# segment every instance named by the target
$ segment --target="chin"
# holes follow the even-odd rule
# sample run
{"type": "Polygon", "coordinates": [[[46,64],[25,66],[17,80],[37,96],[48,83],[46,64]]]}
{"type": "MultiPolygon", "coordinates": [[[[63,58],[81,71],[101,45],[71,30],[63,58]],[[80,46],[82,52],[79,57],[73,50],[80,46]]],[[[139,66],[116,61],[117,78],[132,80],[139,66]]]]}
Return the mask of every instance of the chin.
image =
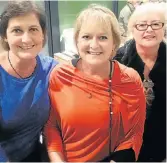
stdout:
{"type": "Polygon", "coordinates": [[[144,42],[142,45],[142,46],[152,48],[150,47],[154,47],[160,44],[159,42],[144,42]]]}
{"type": "Polygon", "coordinates": [[[34,59],[37,55],[39,53],[34,53],[22,52],[24,53],[20,53],[19,55],[21,59],[29,60],[34,59]]]}
{"type": "Polygon", "coordinates": [[[90,61],[89,60],[89,64],[94,65],[100,65],[106,63],[106,61],[99,60],[101,61],[97,60],[92,61],[94,60],[90,61]]]}

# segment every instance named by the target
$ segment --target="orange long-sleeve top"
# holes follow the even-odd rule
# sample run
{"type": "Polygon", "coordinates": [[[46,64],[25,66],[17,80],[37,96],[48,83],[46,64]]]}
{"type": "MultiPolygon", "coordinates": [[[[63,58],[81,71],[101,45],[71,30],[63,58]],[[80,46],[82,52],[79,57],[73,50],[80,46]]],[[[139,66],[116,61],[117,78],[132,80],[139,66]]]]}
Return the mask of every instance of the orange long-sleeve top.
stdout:
{"type": "Polygon", "coordinates": [[[112,77],[112,110],[113,114],[111,116],[111,131],[109,130],[110,113],[109,104],[108,79],[100,80],[94,79],[93,77],[84,74],[75,67],[71,65],[63,65],[55,67],[50,76],[50,80],[49,91],[51,103],[51,110],[49,119],[44,130],[46,141],[48,151],[62,152],[67,162],[94,162],[99,161],[109,155],[109,141],[111,141],[111,152],[131,148],[135,151],[136,160],[142,143],[142,139],[145,119],[146,105],[143,86],[140,78],[136,71],[131,68],[126,67],[118,62],[114,60],[114,69],[112,77]],[[89,93],[92,93],[92,98],[89,98],[89,93]],[[109,131],[111,133],[111,137],[109,137],[109,131]]]}

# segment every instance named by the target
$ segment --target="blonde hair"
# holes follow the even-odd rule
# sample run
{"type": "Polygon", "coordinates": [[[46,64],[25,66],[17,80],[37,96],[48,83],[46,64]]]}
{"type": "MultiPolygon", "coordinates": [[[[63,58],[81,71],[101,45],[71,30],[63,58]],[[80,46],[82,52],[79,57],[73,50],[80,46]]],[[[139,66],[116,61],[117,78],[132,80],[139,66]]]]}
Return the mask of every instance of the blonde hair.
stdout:
{"type": "Polygon", "coordinates": [[[148,14],[148,12],[153,11],[155,11],[153,12],[159,14],[159,15],[162,19],[162,20],[165,24],[166,16],[166,11],[161,4],[157,3],[148,2],[146,3],[145,3],[137,7],[136,8],[132,15],[131,16],[128,23],[128,29],[129,33],[131,33],[134,26],[137,20],[137,18],[144,14],[148,14]]]}
{"type": "Polygon", "coordinates": [[[103,27],[108,28],[111,30],[113,37],[113,41],[115,46],[114,53],[119,48],[121,40],[120,35],[119,29],[119,25],[115,15],[114,14],[111,10],[103,6],[95,4],[92,4],[88,6],[89,7],[81,11],[76,20],[75,26],[74,29],[74,40],[77,47],[77,41],[80,30],[83,23],[89,19],[89,17],[94,17],[94,20],[97,21],[98,21],[103,24],[103,27]]]}

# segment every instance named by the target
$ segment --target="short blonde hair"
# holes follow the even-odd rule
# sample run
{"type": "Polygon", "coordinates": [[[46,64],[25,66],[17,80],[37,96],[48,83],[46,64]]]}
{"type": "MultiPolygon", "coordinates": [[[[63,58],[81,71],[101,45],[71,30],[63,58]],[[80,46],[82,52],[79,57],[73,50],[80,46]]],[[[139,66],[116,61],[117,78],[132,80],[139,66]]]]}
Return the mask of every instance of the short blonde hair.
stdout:
{"type": "Polygon", "coordinates": [[[162,19],[162,20],[165,24],[166,18],[166,11],[161,4],[157,3],[148,2],[146,3],[145,3],[137,7],[136,8],[132,15],[131,16],[128,23],[128,31],[131,32],[132,32],[132,30],[135,24],[136,24],[137,18],[144,14],[148,14],[148,12],[153,11],[155,11],[153,12],[159,14],[159,15],[162,19]]]}
{"type": "Polygon", "coordinates": [[[119,25],[116,17],[113,12],[109,9],[103,6],[96,4],[92,4],[88,6],[89,7],[81,11],[76,20],[75,26],[74,29],[74,40],[77,47],[77,41],[80,30],[83,23],[84,22],[88,19],[93,16],[95,21],[97,20],[104,25],[102,26],[106,28],[108,27],[111,31],[113,36],[113,42],[115,46],[115,53],[118,48],[119,48],[121,40],[120,35],[119,29],[119,25]]]}

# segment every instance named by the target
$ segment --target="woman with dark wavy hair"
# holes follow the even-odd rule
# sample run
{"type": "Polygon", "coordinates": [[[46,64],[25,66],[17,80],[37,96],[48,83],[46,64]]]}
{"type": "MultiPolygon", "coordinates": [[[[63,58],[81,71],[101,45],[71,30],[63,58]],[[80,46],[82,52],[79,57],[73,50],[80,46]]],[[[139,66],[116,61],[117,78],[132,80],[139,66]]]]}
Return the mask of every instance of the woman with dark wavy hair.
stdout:
{"type": "Polygon", "coordinates": [[[51,58],[40,53],[45,43],[46,29],[46,20],[44,12],[34,3],[30,1],[9,1],[1,16],[0,27],[0,35],[3,48],[6,50],[0,54],[0,162],[40,162],[39,136],[44,125],[48,118],[50,106],[48,92],[48,80],[51,69],[56,65],[56,62],[51,58]]]}

